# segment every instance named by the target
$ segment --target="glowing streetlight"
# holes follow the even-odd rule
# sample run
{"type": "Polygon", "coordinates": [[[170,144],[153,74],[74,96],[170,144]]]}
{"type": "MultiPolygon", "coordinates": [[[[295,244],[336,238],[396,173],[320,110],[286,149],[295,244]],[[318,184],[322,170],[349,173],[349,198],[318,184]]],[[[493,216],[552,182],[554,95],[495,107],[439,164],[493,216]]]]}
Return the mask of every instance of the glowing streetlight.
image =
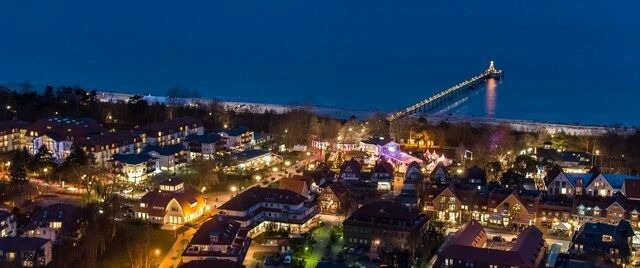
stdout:
{"type": "Polygon", "coordinates": [[[238,190],[236,186],[231,186],[230,189],[230,191],[235,192],[238,190]]]}
{"type": "Polygon", "coordinates": [[[262,179],[261,175],[255,175],[255,179],[256,181],[260,181],[262,179]]]}
{"type": "Polygon", "coordinates": [[[279,170],[279,168],[277,167],[273,167],[272,170],[274,172],[278,172],[279,170]]]}
{"type": "Polygon", "coordinates": [[[161,255],[160,254],[160,249],[155,249],[154,254],[157,256],[161,255]]]}
{"type": "Polygon", "coordinates": [[[201,191],[203,194],[206,190],[206,188],[204,185],[201,189],[201,191]]]}
{"type": "Polygon", "coordinates": [[[457,171],[457,174],[462,174],[463,172],[463,170],[461,169],[457,169],[456,173],[457,171]]]}
{"type": "Polygon", "coordinates": [[[287,166],[287,167],[291,165],[291,162],[288,160],[284,162],[285,166],[287,166]]]}

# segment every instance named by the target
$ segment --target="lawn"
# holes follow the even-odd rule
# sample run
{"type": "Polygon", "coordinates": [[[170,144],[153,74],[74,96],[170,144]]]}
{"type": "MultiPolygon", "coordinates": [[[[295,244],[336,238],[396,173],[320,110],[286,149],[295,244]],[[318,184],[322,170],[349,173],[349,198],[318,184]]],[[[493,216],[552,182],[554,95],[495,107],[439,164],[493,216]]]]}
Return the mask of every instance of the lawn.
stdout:
{"type": "Polygon", "coordinates": [[[108,247],[105,253],[98,261],[98,267],[131,267],[130,261],[127,249],[131,246],[139,245],[143,245],[147,237],[145,234],[148,234],[149,247],[150,251],[155,251],[157,248],[162,254],[159,256],[163,257],[166,252],[171,248],[175,240],[173,232],[160,229],[149,225],[139,224],[119,223],[117,233],[113,243],[108,247]]]}

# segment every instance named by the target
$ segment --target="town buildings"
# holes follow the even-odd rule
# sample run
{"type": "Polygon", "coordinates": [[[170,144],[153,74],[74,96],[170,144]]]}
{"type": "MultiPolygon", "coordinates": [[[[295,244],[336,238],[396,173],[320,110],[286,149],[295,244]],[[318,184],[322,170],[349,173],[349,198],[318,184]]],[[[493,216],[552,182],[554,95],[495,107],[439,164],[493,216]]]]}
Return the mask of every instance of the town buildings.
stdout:
{"type": "Polygon", "coordinates": [[[483,227],[479,222],[473,220],[463,225],[438,251],[436,260],[433,267],[479,267],[494,268],[527,267],[531,268],[538,267],[542,267],[545,254],[545,242],[542,232],[532,225],[521,231],[514,241],[504,242],[492,241],[487,235],[483,227]]]}
{"type": "Polygon", "coordinates": [[[164,146],[182,143],[182,142],[186,136],[194,134],[199,135],[204,135],[204,128],[201,121],[197,119],[188,117],[184,117],[175,119],[148,124],[139,128],[144,134],[146,139],[145,143],[158,146],[164,146]]]}
{"type": "Polygon", "coordinates": [[[68,117],[57,116],[39,120],[27,127],[26,134],[26,140],[25,145],[31,154],[35,154],[40,147],[44,145],[52,154],[55,160],[60,164],[71,153],[74,142],[78,141],[85,137],[92,135],[97,135],[103,132],[102,127],[95,120],[87,118],[74,118],[68,117]]]}
{"type": "Polygon", "coordinates": [[[629,222],[624,220],[615,225],[600,223],[585,223],[574,235],[571,243],[569,247],[569,252],[572,259],[586,260],[587,262],[598,265],[614,264],[620,266],[628,263],[631,253],[631,239],[634,233],[629,222]]]}
{"type": "Polygon", "coordinates": [[[283,157],[273,153],[271,151],[250,149],[233,154],[231,157],[237,162],[236,167],[242,169],[257,169],[277,164],[283,161],[283,157]]]}
{"type": "Polygon", "coordinates": [[[307,198],[300,194],[284,189],[266,188],[255,186],[241,192],[218,208],[221,213],[240,223],[242,228],[248,230],[248,235],[252,237],[269,230],[281,230],[289,232],[291,234],[300,234],[309,230],[318,211],[317,207],[313,203],[309,203],[307,198]]]}
{"type": "Polygon", "coordinates": [[[17,235],[16,230],[16,224],[15,217],[10,212],[2,210],[0,210],[0,237],[13,236],[17,235]]]}
{"type": "Polygon", "coordinates": [[[227,148],[241,148],[247,145],[250,145],[254,143],[254,132],[243,126],[239,126],[217,132],[221,136],[225,139],[227,144],[227,148]]]}
{"type": "Polygon", "coordinates": [[[242,229],[239,223],[224,215],[215,215],[201,225],[187,245],[182,255],[182,262],[187,263],[200,260],[223,259],[235,262],[240,263],[244,260],[247,250],[252,240],[247,237],[247,231],[242,229]]]}
{"type": "Polygon", "coordinates": [[[27,123],[19,120],[10,120],[6,121],[0,121],[0,152],[7,152],[22,149],[26,142],[26,129],[28,125],[27,123]]]}
{"type": "Polygon", "coordinates": [[[421,213],[419,209],[407,207],[395,201],[376,201],[365,204],[356,210],[343,222],[344,228],[344,238],[346,243],[367,248],[371,248],[372,253],[384,249],[392,250],[396,249],[403,250],[410,250],[412,257],[417,246],[420,245],[428,227],[429,223],[429,217],[421,213]]]}
{"type": "Polygon", "coordinates": [[[57,203],[48,206],[37,211],[31,216],[28,224],[23,228],[24,236],[29,237],[43,238],[49,240],[54,244],[58,243],[62,240],[66,240],[76,242],[83,236],[85,228],[85,221],[82,217],[80,208],[70,204],[57,203]]]}
{"type": "Polygon", "coordinates": [[[183,180],[177,177],[170,177],[160,183],[158,190],[146,193],[140,200],[138,206],[134,206],[135,218],[159,224],[182,225],[198,218],[204,214],[205,204],[203,197],[198,191],[191,189],[186,189],[183,180]]]}
{"type": "Polygon", "coordinates": [[[620,174],[607,174],[603,173],[597,168],[592,168],[589,173],[566,173],[560,167],[555,167],[547,174],[547,191],[549,195],[564,195],[571,197],[584,194],[587,195],[610,196],[620,191],[624,188],[625,181],[640,180],[640,177],[620,174]]]}
{"type": "Polygon", "coordinates": [[[226,147],[226,142],[224,138],[218,134],[211,133],[204,135],[199,135],[191,134],[185,138],[184,143],[191,153],[190,158],[193,159],[197,158],[206,159],[213,159],[216,153],[224,151],[226,147]]]}
{"type": "Polygon", "coordinates": [[[135,131],[118,131],[120,132],[108,133],[104,133],[82,137],[77,140],[75,146],[77,146],[86,152],[93,154],[96,163],[100,165],[105,165],[115,154],[135,154],[140,153],[144,145],[143,140],[142,133],[135,131]]]}
{"type": "Polygon", "coordinates": [[[349,197],[348,198],[349,193],[348,189],[340,182],[335,182],[324,188],[317,199],[319,209],[320,213],[324,214],[333,215],[343,214],[348,210],[350,206],[349,197]]]}
{"type": "Polygon", "coordinates": [[[110,167],[114,170],[116,174],[119,174],[120,178],[126,182],[136,185],[143,182],[147,181],[150,176],[159,171],[158,163],[157,159],[153,158],[149,155],[144,153],[138,154],[125,154],[127,155],[119,154],[113,155],[112,163],[110,167]]]}

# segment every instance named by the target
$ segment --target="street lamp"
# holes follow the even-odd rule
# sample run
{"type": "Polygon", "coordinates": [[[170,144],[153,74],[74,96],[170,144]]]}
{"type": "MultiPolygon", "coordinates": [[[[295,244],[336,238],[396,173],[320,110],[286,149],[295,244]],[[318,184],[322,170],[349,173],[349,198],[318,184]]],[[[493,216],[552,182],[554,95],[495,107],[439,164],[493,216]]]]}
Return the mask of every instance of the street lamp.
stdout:
{"type": "Polygon", "coordinates": [[[235,193],[237,191],[237,187],[236,186],[232,186],[231,185],[230,190],[235,193]]]}
{"type": "Polygon", "coordinates": [[[260,181],[262,179],[261,175],[255,175],[255,179],[256,181],[260,181]]]}

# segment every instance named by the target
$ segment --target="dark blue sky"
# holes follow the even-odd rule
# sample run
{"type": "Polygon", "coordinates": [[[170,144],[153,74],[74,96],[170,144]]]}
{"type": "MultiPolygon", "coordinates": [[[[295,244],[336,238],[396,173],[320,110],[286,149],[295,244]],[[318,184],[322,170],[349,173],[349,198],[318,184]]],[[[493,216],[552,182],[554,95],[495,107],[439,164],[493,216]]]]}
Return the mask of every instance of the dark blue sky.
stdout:
{"type": "MultiPolygon", "coordinates": [[[[100,3],[89,1],[44,1],[13,1],[0,3],[0,82],[13,83],[29,80],[36,84],[77,85],[104,90],[162,94],[171,86],[182,86],[197,90],[206,96],[281,103],[309,101],[317,104],[366,109],[394,110],[407,105],[483,70],[491,58],[506,71],[507,79],[498,87],[496,117],[532,119],[569,122],[640,124],[635,107],[640,98],[640,21],[638,1],[606,2],[593,0],[576,2],[488,1],[342,1],[338,0],[316,1],[111,1],[100,3]]],[[[461,109],[467,114],[484,116],[483,94],[461,109]]]]}

